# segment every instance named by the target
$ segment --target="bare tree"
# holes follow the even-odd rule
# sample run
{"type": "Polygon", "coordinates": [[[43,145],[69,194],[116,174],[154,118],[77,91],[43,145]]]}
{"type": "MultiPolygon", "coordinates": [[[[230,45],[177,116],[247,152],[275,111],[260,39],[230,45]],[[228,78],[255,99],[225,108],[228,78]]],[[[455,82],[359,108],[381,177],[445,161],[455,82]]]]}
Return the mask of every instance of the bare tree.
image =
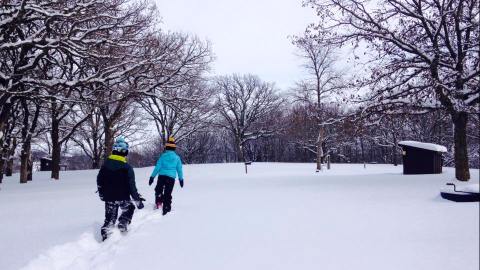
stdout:
{"type": "Polygon", "coordinates": [[[71,139],[87,156],[91,161],[91,168],[96,169],[100,168],[101,160],[103,156],[104,147],[104,129],[103,125],[102,116],[98,108],[92,108],[90,104],[85,104],[82,110],[85,114],[92,112],[90,117],[79,128],[75,135],[71,139]]]}
{"type": "Polygon", "coordinates": [[[369,103],[368,108],[375,109],[379,107],[393,111],[415,110],[419,111],[440,109],[445,110],[450,114],[454,128],[456,179],[464,181],[470,179],[467,146],[467,125],[469,113],[478,113],[478,105],[480,101],[480,60],[479,53],[480,49],[479,7],[478,0],[443,1],[437,0],[382,0],[371,6],[367,1],[347,0],[307,0],[303,3],[316,8],[320,21],[309,29],[310,33],[322,39],[333,46],[344,46],[349,44],[364,45],[368,49],[377,53],[370,58],[367,77],[361,81],[360,86],[368,86],[372,91],[366,96],[369,103]]]}
{"type": "Polygon", "coordinates": [[[281,127],[267,125],[268,119],[274,111],[279,110],[283,102],[277,93],[273,84],[261,81],[257,76],[251,75],[231,75],[219,77],[215,80],[213,87],[217,93],[216,108],[220,116],[218,125],[228,130],[232,135],[234,139],[234,143],[237,160],[241,162],[245,160],[244,149],[245,144],[249,141],[264,137],[273,136],[281,127]]]}
{"type": "Polygon", "coordinates": [[[22,146],[20,154],[20,183],[27,183],[27,181],[32,180],[32,174],[33,166],[31,158],[31,146],[34,133],[37,129],[38,119],[41,112],[41,106],[40,102],[28,102],[24,99],[21,100],[21,104],[23,112],[23,125],[21,131],[21,142],[22,146]]]}
{"type": "Polygon", "coordinates": [[[164,33],[157,31],[143,40],[144,50],[144,57],[149,61],[141,80],[135,81],[142,94],[160,98],[167,96],[170,90],[178,89],[199,80],[209,68],[210,64],[213,60],[210,44],[195,37],[180,33],[164,33]]]}
{"type": "MultiPolygon", "coordinates": [[[[108,73],[103,69],[98,73],[79,76],[63,76],[56,71],[64,68],[74,72],[84,64],[79,60],[90,57],[102,57],[93,53],[92,48],[103,44],[115,44],[115,40],[104,34],[113,33],[115,29],[133,29],[141,17],[139,12],[147,7],[143,4],[133,5],[127,10],[120,11],[124,5],[123,1],[110,0],[106,1],[78,1],[74,2],[56,1],[26,1],[3,1],[0,7],[0,132],[0,139],[3,135],[9,109],[13,106],[15,100],[26,95],[39,98],[48,98],[50,93],[41,92],[43,85],[46,90],[53,86],[63,85],[71,87],[89,81],[103,81],[108,73]],[[44,72],[39,72],[47,65],[56,64],[57,69],[50,69],[46,77],[44,72]],[[70,62],[65,66],[60,64],[70,62]]],[[[125,45],[120,40],[116,40],[119,46],[125,45]]],[[[122,36],[122,41],[128,40],[122,36]]]]}
{"type": "Polygon", "coordinates": [[[100,113],[102,118],[103,134],[103,149],[102,151],[105,158],[111,153],[115,137],[121,135],[128,137],[133,134],[140,136],[142,132],[142,128],[145,124],[143,119],[144,117],[138,105],[133,103],[133,99],[127,97],[113,103],[107,103],[104,105],[100,106],[100,113]]]}
{"type": "Polygon", "coordinates": [[[84,110],[85,114],[92,112],[88,119],[82,124],[70,139],[74,143],[73,146],[80,148],[81,152],[90,160],[90,168],[97,169],[102,165],[102,159],[106,158],[111,152],[113,140],[116,136],[121,135],[128,137],[130,142],[145,135],[145,125],[146,125],[144,112],[140,110],[139,106],[130,100],[129,104],[117,101],[118,102],[108,103],[108,106],[103,106],[91,108],[91,104],[86,104],[84,110]],[[107,139],[111,143],[106,143],[107,139]],[[106,132],[110,135],[105,136],[106,132]],[[105,126],[105,119],[107,123],[105,126]]]}
{"type": "Polygon", "coordinates": [[[149,62],[144,57],[141,41],[150,28],[155,12],[147,2],[121,1],[113,0],[101,1],[97,0],[69,2],[61,1],[7,1],[1,6],[0,17],[0,140],[3,136],[8,113],[15,101],[27,95],[31,98],[38,98],[49,102],[51,115],[52,171],[52,179],[59,179],[60,150],[62,143],[66,142],[75,131],[90,115],[78,119],[78,102],[85,102],[98,97],[97,91],[104,90],[97,86],[117,84],[131,77],[131,73],[137,73],[149,62]],[[67,119],[75,123],[67,123],[67,119]],[[63,136],[58,135],[62,130],[63,136]]]}
{"type": "Polygon", "coordinates": [[[294,39],[294,43],[300,50],[300,55],[304,61],[304,66],[310,77],[306,80],[297,84],[296,95],[296,100],[304,103],[311,104],[315,109],[315,123],[318,128],[316,143],[316,169],[318,173],[322,168],[322,162],[324,158],[324,151],[323,146],[326,140],[325,126],[336,122],[335,120],[327,118],[324,112],[325,103],[329,101],[336,92],[343,88],[342,76],[340,72],[336,70],[335,66],[333,49],[312,38],[307,36],[294,39]]]}
{"type": "Polygon", "coordinates": [[[163,145],[169,136],[173,136],[180,145],[183,140],[206,128],[212,117],[210,101],[211,95],[203,77],[208,70],[213,58],[209,44],[189,35],[177,33],[162,34],[157,32],[146,40],[148,47],[145,54],[151,59],[149,67],[142,78],[138,83],[141,95],[137,96],[137,100],[148,114],[153,121],[160,137],[163,145]]]}
{"type": "Polygon", "coordinates": [[[4,136],[0,140],[0,183],[3,181],[4,171],[6,176],[11,176],[12,170],[11,170],[13,154],[14,154],[16,149],[17,145],[16,139],[19,131],[17,123],[20,117],[20,110],[18,109],[20,104],[17,101],[14,106],[10,108],[8,115],[7,120],[4,131],[4,136]]]}
{"type": "Polygon", "coordinates": [[[155,124],[158,133],[164,145],[169,137],[173,135],[178,145],[184,140],[199,132],[205,131],[211,123],[213,115],[210,89],[202,82],[193,82],[177,89],[169,89],[164,91],[162,96],[159,95],[151,96],[141,101],[142,106],[148,113],[155,124]]]}

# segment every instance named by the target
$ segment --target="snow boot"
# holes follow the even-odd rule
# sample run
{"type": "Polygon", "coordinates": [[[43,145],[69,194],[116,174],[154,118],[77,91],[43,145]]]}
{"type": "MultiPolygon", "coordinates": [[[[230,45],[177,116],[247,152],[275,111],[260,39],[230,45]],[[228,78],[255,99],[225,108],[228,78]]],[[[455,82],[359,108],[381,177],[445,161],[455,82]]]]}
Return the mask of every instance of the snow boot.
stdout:
{"type": "Polygon", "coordinates": [[[107,222],[102,226],[101,231],[102,241],[105,241],[112,233],[112,229],[114,226],[114,222],[112,225],[112,222],[107,222]]]}
{"type": "Polygon", "coordinates": [[[166,205],[163,205],[163,213],[161,214],[165,215],[171,211],[171,207],[166,205]]]}
{"type": "Polygon", "coordinates": [[[101,235],[102,237],[102,241],[104,241],[108,238],[110,233],[106,232],[105,233],[102,229],[101,235]]]}
{"type": "Polygon", "coordinates": [[[104,241],[112,234],[111,227],[105,227],[101,229],[102,242],[103,241],[104,241]]]}
{"type": "Polygon", "coordinates": [[[127,224],[124,222],[119,222],[119,224],[117,226],[120,231],[122,234],[126,234],[128,231],[127,224]]]}

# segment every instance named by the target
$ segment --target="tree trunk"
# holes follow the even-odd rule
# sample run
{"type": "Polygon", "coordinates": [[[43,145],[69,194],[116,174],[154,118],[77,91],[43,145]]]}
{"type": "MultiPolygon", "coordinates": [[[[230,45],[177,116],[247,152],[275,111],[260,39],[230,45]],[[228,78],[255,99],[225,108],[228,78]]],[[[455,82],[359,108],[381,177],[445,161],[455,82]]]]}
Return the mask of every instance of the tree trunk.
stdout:
{"type": "Polygon", "coordinates": [[[93,146],[92,153],[92,169],[98,169],[100,168],[100,164],[101,156],[102,154],[100,150],[102,146],[100,142],[100,137],[98,133],[98,129],[96,127],[95,130],[92,134],[92,142],[93,146]]]}
{"type": "Polygon", "coordinates": [[[99,169],[100,167],[100,161],[99,157],[97,157],[96,153],[95,155],[92,162],[92,169],[99,169]]]}
{"type": "Polygon", "coordinates": [[[0,152],[0,185],[3,181],[3,177],[4,177],[6,159],[8,152],[6,145],[4,145],[3,141],[5,138],[4,139],[0,139],[0,147],[1,145],[0,152]]]}
{"type": "Polygon", "coordinates": [[[6,131],[8,123],[8,120],[10,116],[10,111],[13,105],[12,100],[10,100],[10,96],[4,93],[0,99],[0,105],[1,103],[0,110],[0,141],[5,139],[7,133],[6,131]]]}
{"type": "Polygon", "coordinates": [[[235,146],[236,144],[236,154],[237,162],[242,162],[246,161],[244,159],[243,147],[241,143],[241,139],[239,138],[237,138],[236,141],[235,146]]]}
{"type": "Polygon", "coordinates": [[[316,168],[316,170],[317,172],[322,170],[322,165],[323,149],[322,145],[323,139],[323,128],[321,128],[319,129],[319,133],[316,144],[317,149],[316,168]]]}
{"type": "Polygon", "coordinates": [[[28,155],[27,164],[27,181],[32,181],[33,177],[33,161],[31,155],[31,149],[32,135],[36,129],[38,121],[39,115],[40,117],[40,113],[41,105],[37,103],[33,118],[31,122],[31,125],[25,140],[25,144],[29,145],[28,146],[27,149],[27,157],[28,155]]]}
{"type": "Polygon", "coordinates": [[[12,176],[13,174],[13,156],[10,156],[8,160],[7,161],[6,167],[6,171],[5,175],[8,177],[12,176]]]}
{"type": "Polygon", "coordinates": [[[27,183],[28,167],[28,162],[30,154],[30,142],[28,133],[29,131],[29,123],[30,111],[26,100],[22,100],[21,102],[23,109],[24,114],[23,119],[23,125],[21,133],[22,135],[22,146],[20,156],[20,183],[27,183]]]}
{"type": "Polygon", "coordinates": [[[8,156],[9,151],[8,146],[10,142],[6,135],[3,139],[0,139],[0,163],[0,184],[1,182],[2,184],[5,171],[6,160],[8,156]]]}
{"type": "Polygon", "coordinates": [[[57,104],[54,98],[51,102],[51,134],[52,164],[51,179],[59,180],[60,163],[61,151],[61,145],[59,135],[59,130],[60,120],[58,120],[58,113],[57,104]]]}
{"type": "Polygon", "coordinates": [[[92,169],[99,169],[100,167],[102,156],[103,155],[102,150],[103,145],[101,145],[101,142],[97,133],[95,131],[94,133],[93,143],[92,156],[92,169]]]}
{"type": "Polygon", "coordinates": [[[13,172],[13,160],[17,144],[16,138],[13,138],[12,142],[11,147],[8,152],[7,155],[6,167],[5,172],[5,176],[10,177],[8,176],[12,176],[13,172]]]}
{"type": "Polygon", "coordinates": [[[59,122],[55,119],[56,117],[57,116],[53,117],[52,118],[52,129],[51,133],[52,149],[52,167],[51,178],[57,180],[59,180],[61,156],[61,145],[59,141],[59,122]]]}
{"type": "Polygon", "coordinates": [[[20,158],[21,163],[20,168],[20,183],[26,183],[28,182],[29,168],[31,148],[31,144],[29,140],[27,142],[26,140],[22,146],[22,148],[20,158]]]}
{"type": "Polygon", "coordinates": [[[454,151],[455,171],[456,179],[463,181],[468,181],[470,178],[468,157],[467,144],[467,130],[468,114],[465,112],[458,112],[452,114],[452,118],[454,125],[454,151]]]}
{"type": "Polygon", "coordinates": [[[396,166],[398,165],[397,156],[397,139],[395,135],[393,137],[394,140],[393,143],[392,151],[393,165],[396,166]]]}
{"type": "Polygon", "coordinates": [[[4,156],[0,156],[0,185],[3,181],[4,171],[5,161],[3,157],[4,156]]]}
{"type": "Polygon", "coordinates": [[[226,139],[224,138],[222,138],[223,142],[224,154],[225,155],[224,158],[225,158],[224,163],[229,163],[229,152],[227,146],[228,145],[226,139]]]}
{"type": "Polygon", "coordinates": [[[105,138],[104,147],[104,159],[105,159],[111,154],[114,142],[114,133],[107,121],[104,121],[104,134],[105,138]]]}
{"type": "Polygon", "coordinates": [[[244,151],[242,150],[244,150],[242,145],[240,143],[237,147],[237,161],[240,162],[244,162],[245,160],[244,151]]]}
{"type": "Polygon", "coordinates": [[[366,164],[365,157],[364,147],[363,136],[361,136],[360,139],[360,143],[361,151],[362,161],[364,165],[364,168],[366,168],[366,164]]]}
{"type": "Polygon", "coordinates": [[[28,181],[32,181],[33,177],[33,160],[31,158],[31,150],[30,152],[27,169],[28,171],[27,175],[27,179],[28,181]]]}

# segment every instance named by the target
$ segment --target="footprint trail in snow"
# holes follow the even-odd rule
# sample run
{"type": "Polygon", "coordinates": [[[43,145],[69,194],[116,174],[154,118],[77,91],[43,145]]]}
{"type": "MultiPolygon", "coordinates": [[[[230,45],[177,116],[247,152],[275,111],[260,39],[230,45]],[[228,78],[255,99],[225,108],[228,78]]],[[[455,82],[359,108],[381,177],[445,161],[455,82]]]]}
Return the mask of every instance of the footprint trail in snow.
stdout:
{"type": "Polygon", "coordinates": [[[128,245],[129,238],[145,225],[153,222],[157,222],[162,219],[161,211],[143,209],[135,212],[133,220],[129,227],[129,233],[123,236],[116,228],[113,233],[105,242],[100,242],[99,233],[100,227],[96,228],[96,232],[86,232],[81,235],[78,240],[55,246],[28,263],[22,270],[29,270],[48,269],[54,270],[67,269],[71,270],[82,269],[112,269],[113,265],[112,258],[114,258],[117,252],[128,245]]]}

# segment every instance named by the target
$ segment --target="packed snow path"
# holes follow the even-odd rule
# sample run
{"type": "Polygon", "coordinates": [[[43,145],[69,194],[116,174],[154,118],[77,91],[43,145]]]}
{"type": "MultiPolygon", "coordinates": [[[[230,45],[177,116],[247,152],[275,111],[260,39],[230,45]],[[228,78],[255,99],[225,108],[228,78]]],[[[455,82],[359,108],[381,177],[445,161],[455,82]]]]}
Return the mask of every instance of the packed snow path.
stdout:
{"type": "MultiPolygon", "coordinates": [[[[315,173],[313,164],[291,164],[255,163],[249,169],[249,174],[245,175],[242,164],[185,165],[185,188],[174,187],[173,212],[164,217],[157,211],[152,211],[153,187],[146,185],[151,168],[136,169],[138,189],[149,200],[145,209],[136,211],[129,233],[123,237],[117,230],[110,239],[103,243],[99,241],[99,228],[103,221],[103,205],[94,192],[96,171],[63,172],[61,181],[48,180],[48,174],[38,173],[33,182],[23,186],[16,183],[17,178],[7,179],[0,187],[0,269],[169,269],[173,270],[194,269],[383,269],[466,269],[479,269],[479,203],[452,203],[439,198],[439,188],[453,178],[451,168],[441,175],[405,176],[401,174],[401,166],[381,165],[342,165],[334,164],[332,170],[315,173]]],[[[478,182],[478,170],[472,170],[473,182],[478,182]]]]}

